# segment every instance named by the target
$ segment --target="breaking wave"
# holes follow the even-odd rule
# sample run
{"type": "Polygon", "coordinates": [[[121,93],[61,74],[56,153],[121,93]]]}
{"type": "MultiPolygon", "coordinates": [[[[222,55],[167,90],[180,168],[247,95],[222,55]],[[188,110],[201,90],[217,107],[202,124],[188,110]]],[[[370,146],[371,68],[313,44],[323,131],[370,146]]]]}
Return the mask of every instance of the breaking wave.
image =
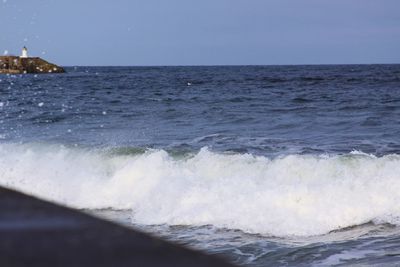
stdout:
{"type": "Polygon", "coordinates": [[[289,155],[274,159],[248,154],[227,154],[215,153],[206,148],[190,156],[174,157],[162,150],[150,150],[133,153],[113,153],[109,151],[67,147],[58,145],[32,144],[0,144],[0,185],[17,189],[30,194],[78,208],[93,209],[107,208],[132,210],[135,223],[146,224],[192,225],[212,225],[225,228],[242,230],[246,232],[280,236],[296,235],[303,236],[324,234],[334,230],[370,222],[400,224],[400,155],[388,155],[381,157],[355,152],[345,155],[289,155]]]}

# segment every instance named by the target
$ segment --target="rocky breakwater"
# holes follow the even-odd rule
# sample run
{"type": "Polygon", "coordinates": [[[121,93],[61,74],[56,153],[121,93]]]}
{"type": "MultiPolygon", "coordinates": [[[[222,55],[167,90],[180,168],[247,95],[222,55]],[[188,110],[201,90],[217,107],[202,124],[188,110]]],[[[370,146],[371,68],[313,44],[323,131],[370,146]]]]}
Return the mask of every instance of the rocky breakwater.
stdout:
{"type": "Polygon", "coordinates": [[[25,58],[14,56],[0,56],[0,74],[13,74],[36,73],[64,73],[65,71],[63,68],[56,65],[48,62],[38,57],[29,57],[25,58]]]}

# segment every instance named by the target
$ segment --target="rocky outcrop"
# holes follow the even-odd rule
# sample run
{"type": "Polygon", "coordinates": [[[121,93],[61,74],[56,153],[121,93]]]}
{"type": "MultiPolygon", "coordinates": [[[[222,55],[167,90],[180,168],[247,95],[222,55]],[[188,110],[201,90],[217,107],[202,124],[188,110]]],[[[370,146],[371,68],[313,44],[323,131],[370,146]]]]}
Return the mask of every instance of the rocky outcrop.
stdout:
{"type": "Polygon", "coordinates": [[[12,74],[35,73],[64,73],[65,71],[63,68],[56,65],[48,62],[38,57],[33,57],[23,58],[15,56],[0,56],[0,73],[5,74],[12,74]]]}

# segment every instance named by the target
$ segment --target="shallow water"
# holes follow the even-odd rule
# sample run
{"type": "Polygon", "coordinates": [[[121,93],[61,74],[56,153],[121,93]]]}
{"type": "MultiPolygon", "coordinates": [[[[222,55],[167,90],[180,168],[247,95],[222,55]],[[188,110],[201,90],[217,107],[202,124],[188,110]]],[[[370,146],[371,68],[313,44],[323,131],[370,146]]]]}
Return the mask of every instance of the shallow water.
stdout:
{"type": "Polygon", "coordinates": [[[395,265],[399,259],[400,187],[400,65],[323,66],[159,67],[85,67],[67,68],[68,73],[61,75],[0,75],[0,184],[109,218],[210,253],[224,256],[239,264],[250,266],[272,266],[395,265]]]}
{"type": "Polygon", "coordinates": [[[191,226],[146,225],[132,224],[132,213],[128,211],[96,210],[90,210],[90,214],[115,221],[129,227],[133,227],[183,245],[225,258],[239,265],[252,266],[371,266],[398,266],[400,251],[399,245],[400,239],[400,228],[389,224],[377,224],[369,223],[332,232],[323,235],[304,237],[279,237],[256,234],[250,234],[237,230],[222,228],[217,228],[211,225],[195,227],[191,226]]]}

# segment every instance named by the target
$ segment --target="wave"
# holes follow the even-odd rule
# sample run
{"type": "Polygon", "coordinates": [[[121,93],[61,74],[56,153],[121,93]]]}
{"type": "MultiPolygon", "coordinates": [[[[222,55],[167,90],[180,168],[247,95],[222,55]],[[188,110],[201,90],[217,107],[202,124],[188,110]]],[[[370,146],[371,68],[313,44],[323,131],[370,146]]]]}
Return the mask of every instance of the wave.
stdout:
{"type": "Polygon", "coordinates": [[[289,155],[274,159],[248,154],[225,154],[215,153],[206,148],[201,149],[197,154],[176,158],[161,150],[136,150],[132,153],[66,147],[58,145],[32,144],[0,144],[0,185],[16,189],[46,199],[82,209],[124,209],[132,211],[134,223],[144,224],[197,225],[211,225],[253,233],[281,236],[293,235],[304,236],[325,234],[331,231],[368,222],[400,224],[400,155],[377,157],[356,151],[346,155],[289,155]]]}

